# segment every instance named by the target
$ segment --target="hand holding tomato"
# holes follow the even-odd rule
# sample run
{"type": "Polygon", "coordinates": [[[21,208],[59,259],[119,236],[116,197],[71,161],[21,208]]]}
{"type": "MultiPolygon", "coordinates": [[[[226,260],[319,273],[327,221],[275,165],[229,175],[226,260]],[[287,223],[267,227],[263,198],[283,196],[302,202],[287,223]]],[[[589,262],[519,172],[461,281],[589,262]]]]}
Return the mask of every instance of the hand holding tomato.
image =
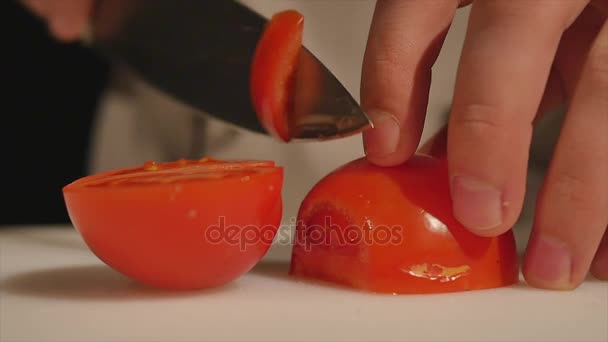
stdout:
{"type": "MultiPolygon", "coordinates": [[[[519,216],[524,198],[528,153],[535,117],[563,103],[568,104],[565,122],[537,206],[536,216],[525,259],[523,271],[528,283],[537,287],[555,289],[573,289],[581,283],[590,269],[597,278],[608,279],[608,94],[608,4],[604,1],[575,0],[571,1],[473,1],[468,28],[458,72],[447,138],[447,155],[454,215],[463,224],[478,235],[496,236],[510,229],[519,216]]],[[[472,1],[452,0],[437,2],[419,1],[379,0],[376,7],[364,62],[362,85],[362,103],[377,127],[364,134],[364,144],[368,160],[382,166],[398,165],[412,156],[420,139],[431,79],[431,70],[457,7],[467,5],[472,1]]]]}

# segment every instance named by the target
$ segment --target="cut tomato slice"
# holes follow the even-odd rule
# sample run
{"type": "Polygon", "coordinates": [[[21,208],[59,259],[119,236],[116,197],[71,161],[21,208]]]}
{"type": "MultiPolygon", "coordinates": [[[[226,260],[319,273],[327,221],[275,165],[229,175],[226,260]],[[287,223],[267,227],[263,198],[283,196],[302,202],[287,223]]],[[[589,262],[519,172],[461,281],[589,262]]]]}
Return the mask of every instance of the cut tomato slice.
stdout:
{"type": "Polygon", "coordinates": [[[63,192],[70,219],[89,247],[101,260],[116,270],[136,280],[151,286],[174,289],[198,289],[222,285],[235,279],[251,269],[267,252],[280,224],[282,213],[281,193],[283,181],[283,169],[270,161],[221,161],[207,158],[199,160],[183,160],[161,163],[149,162],[141,166],[103,172],[79,179],[64,187],[63,192]]]}
{"type": "Polygon", "coordinates": [[[296,71],[302,44],[303,25],[304,20],[301,14],[293,10],[287,10],[274,15],[268,23],[258,44],[252,61],[250,81],[252,101],[254,108],[263,127],[272,135],[284,141],[288,141],[290,136],[288,115],[291,111],[296,71]]]}
{"type": "Polygon", "coordinates": [[[318,182],[306,196],[300,208],[293,249],[290,273],[296,277],[321,280],[367,291],[385,293],[436,293],[484,289],[506,286],[517,282],[519,273],[515,241],[511,231],[497,237],[480,237],[471,233],[458,223],[452,215],[448,184],[447,162],[430,156],[416,155],[406,163],[395,167],[377,167],[362,159],[355,160],[337,169],[318,182]]]}

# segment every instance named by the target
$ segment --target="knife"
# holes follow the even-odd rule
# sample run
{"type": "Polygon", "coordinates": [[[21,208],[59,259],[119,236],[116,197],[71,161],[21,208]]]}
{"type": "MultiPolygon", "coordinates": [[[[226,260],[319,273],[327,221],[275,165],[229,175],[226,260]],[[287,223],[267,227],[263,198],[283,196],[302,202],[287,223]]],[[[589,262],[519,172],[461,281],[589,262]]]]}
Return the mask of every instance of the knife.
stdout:
{"type": "MultiPolygon", "coordinates": [[[[236,0],[97,0],[87,43],[106,57],[129,68],[144,81],[180,102],[189,106],[204,115],[209,115],[228,123],[256,133],[269,134],[261,125],[251,102],[249,84],[250,66],[256,46],[268,21],[265,17],[236,0]]],[[[320,73],[320,77],[308,78],[297,88],[308,90],[306,94],[316,94],[314,99],[305,105],[292,109],[299,114],[287,116],[293,130],[291,140],[318,141],[346,137],[359,133],[373,125],[351,95],[333,74],[306,48],[302,47],[299,65],[312,66],[320,73]]]]}

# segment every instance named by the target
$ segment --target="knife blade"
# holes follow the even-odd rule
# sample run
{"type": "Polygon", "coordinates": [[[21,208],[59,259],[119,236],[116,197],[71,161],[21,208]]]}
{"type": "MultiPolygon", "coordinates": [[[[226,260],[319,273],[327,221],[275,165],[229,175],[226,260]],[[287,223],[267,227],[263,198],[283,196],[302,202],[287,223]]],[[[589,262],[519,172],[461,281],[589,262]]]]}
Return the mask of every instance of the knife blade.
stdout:
{"type": "MultiPolygon", "coordinates": [[[[96,2],[88,39],[90,46],[112,60],[129,68],[145,82],[205,115],[209,115],[228,123],[256,133],[268,134],[259,121],[251,103],[249,84],[250,67],[256,46],[268,21],[265,17],[238,1],[228,0],[105,0],[96,2]]],[[[298,78],[293,96],[297,99],[306,97],[306,101],[296,101],[293,112],[287,115],[293,130],[291,140],[328,140],[350,136],[359,133],[373,125],[355,100],[340,82],[306,47],[302,47],[297,72],[316,72],[318,77],[306,77],[298,78]],[[299,96],[304,91],[308,96],[299,96]]]]}

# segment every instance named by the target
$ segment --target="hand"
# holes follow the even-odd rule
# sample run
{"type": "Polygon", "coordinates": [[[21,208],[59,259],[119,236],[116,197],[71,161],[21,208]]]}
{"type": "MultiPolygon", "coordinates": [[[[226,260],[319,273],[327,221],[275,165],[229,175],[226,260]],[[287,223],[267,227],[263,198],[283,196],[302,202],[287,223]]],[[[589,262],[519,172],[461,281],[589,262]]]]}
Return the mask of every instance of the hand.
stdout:
{"type": "MultiPolygon", "coordinates": [[[[468,28],[458,71],[452,109],[448,125],[447,148],[454,216],[474,233],[484,236],[498,235],[513,227],[521,211],[525,190],[528,156],[534,120],[538,115],[567,102],[567,114],[555,152],[537,204],[536,215],[523,266],[524,277],[531,286],[552,289],[574,289],[583,281],[589,270],[598,278],[608,279],[608,88],[608,1],[571,0],[497,1],[472,1],[468,28]]],[[[364,144],[367,157],[372,163],[387,166],[404,162],[415,152],[420,140],[431,79],[431,71],[457,7],[469,4],[458,0],[426,1],[378,0],[364,60],[361,101],[377,127],[364,133],[364,144]]]]}
{"type": "Polygon", "coordinates": [[[61,41],[68,42],[74,41],[80,39],[87,27],[93,7],[93,0],[62,0],[58,1],[52,0],[22,0],[22,3],[31,11],[46,21],[50,32],[55,38],[61,41]]]}

